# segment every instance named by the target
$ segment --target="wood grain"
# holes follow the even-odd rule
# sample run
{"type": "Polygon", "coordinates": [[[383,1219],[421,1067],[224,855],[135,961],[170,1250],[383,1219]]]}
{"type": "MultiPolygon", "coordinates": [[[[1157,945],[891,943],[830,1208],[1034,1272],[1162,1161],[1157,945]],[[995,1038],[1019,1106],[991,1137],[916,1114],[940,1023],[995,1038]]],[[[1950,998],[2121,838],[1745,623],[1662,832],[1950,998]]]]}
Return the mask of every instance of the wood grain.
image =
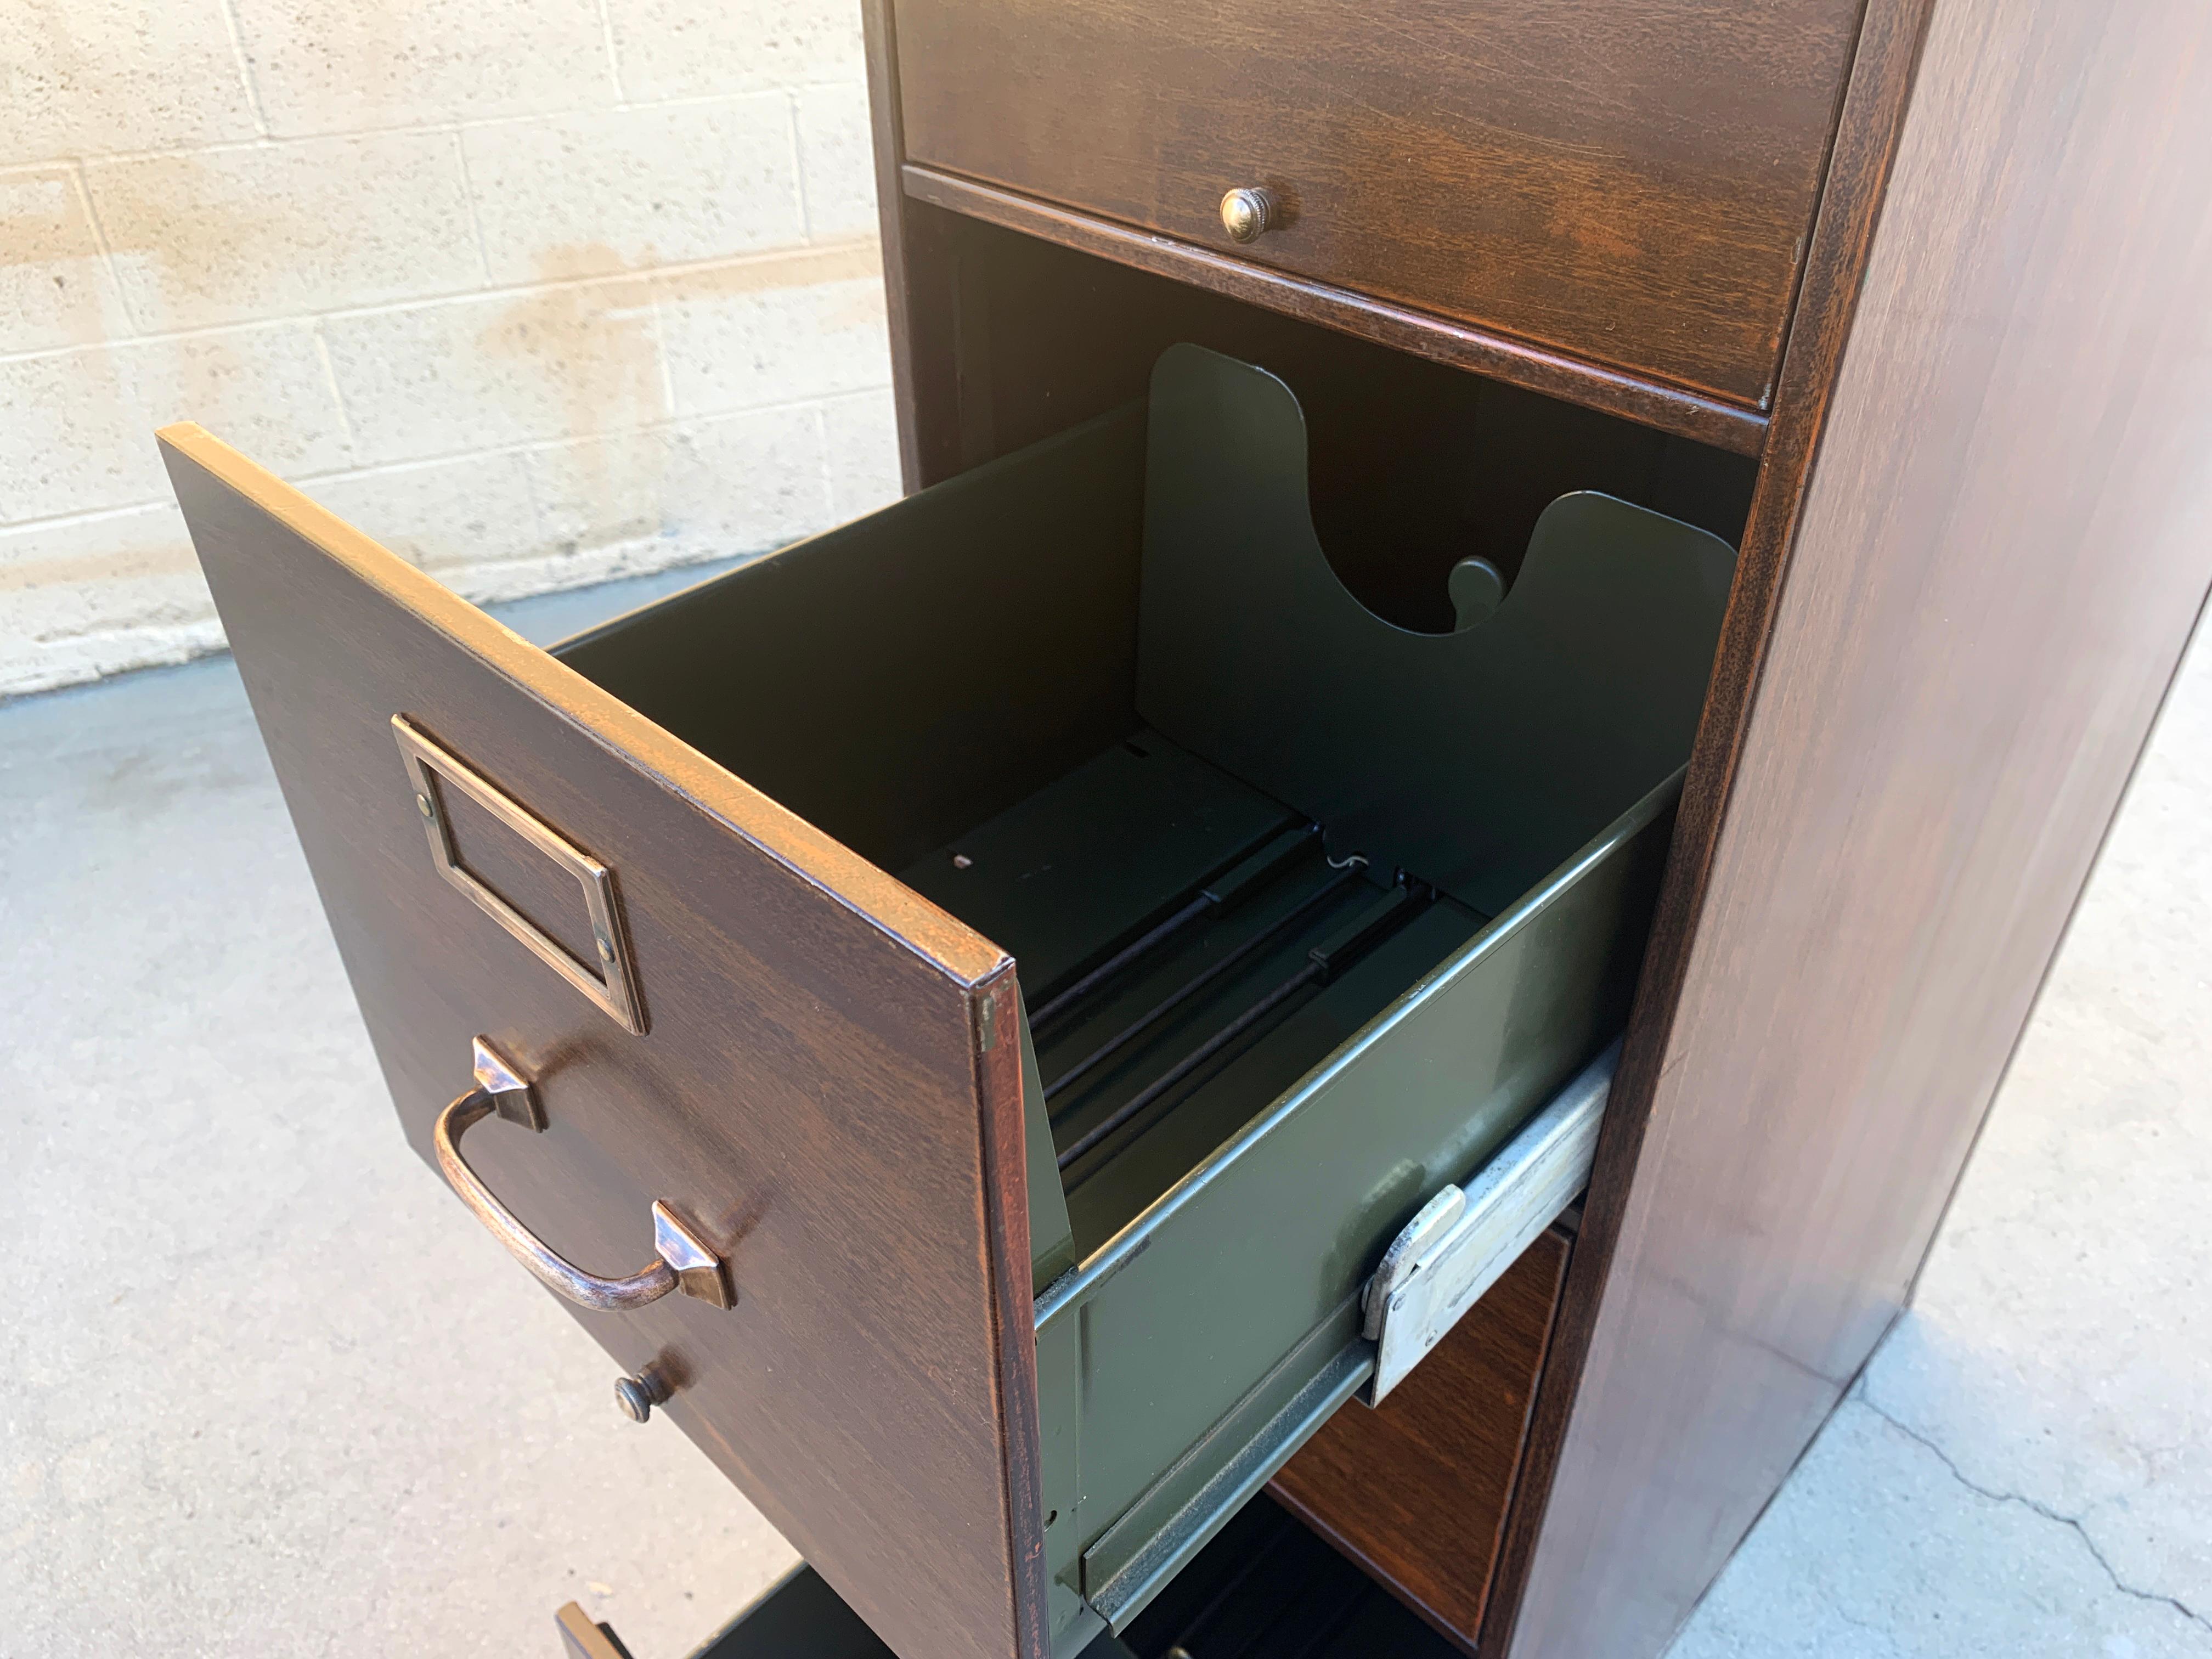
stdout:
{"type": "Polygon", "coordinates": [[[969,465],[950,446],[957,433],[922,422],[920,411],[957,402],[957,332],[948,309],[955,291],[947,278],[946,228],[939,217],[911,211],[900,181],[904,161],[896,59],[896,20],[890,0],[861,0],[864,49],[870,92],[872,152],[886,295],[887,319],[903,484],[909,494],[969,465]]]}
{"type": "Polygon", "coordinates": [[[1534,8],[1514,0],[1390,0],[1379,6],[1245,0],[901,0],[897,7],[902,135],[908,161],[1249,261],[1754,408],[1769,394],[1857,21],[1856,0],[1571,0],[1534,8]],[[1224,190],[1263,185],[1281,198],[1289,222],[1239,249],[1218,218],[1224,190]]]}
{"type": "Polygon", "coordinates": [[[1551,1364],[1535,1407],[1521,1498],[1510,1518],[1484,1644],[1486,1653],[1505,1653],[1547,1513],[1548,1496],[1613,1261],[1699,921],[1711,891],[1713,859],[1803,501],[1850,331],[1903,122],[1931,0],[1872,0],[1865,15],[1782,373],[1775,419],[1753,491],[1721,645],[1686,781],[1670,860],[1593,1173],[1590,1200],[1562,1303],[1551,1364]]]}
{"type": "Polygon", "coordinates": [[[1498,380],[1743,454],[1759,453],[1766,433],[1767,418],[1759,411],[1431,314],[1089,216],[922,167],[908,164],[900,174],[908,198],[1368,340],[1452,368],[1474,370],[1498,380]]]}
{"type": "Polygon", "coordinates": [[[1571,1244],[1569,1236],[1553,1229],[1536,1240],[1377,1409],[1346,1405],[1276,1475],[1269,1492],[1438,1630],[1474,1651],[1571,1244]]]}
{"type": "Polygon", "coordinates": [[[1656,1655],[1802,1450],[1903,1303],[2212,579],[2212,374],[2205,294],[2212,286],[2212,15],[2193,0],[1949,0],[1936,8],[1878,230],[1781,584],[1747,726],[1711,735],[1735,751],[1710,870],[1685,875],[1705,892],[1673,1017],[1642,1022],[1649,1121],[1609,1119],[1559,1341],[1611,1255],[1510,1651],[1518,1656],[1656,1655]]]}
{"type": "MultiPolygon", "coordinates": [[[[1000,999],[999,1031],[1010,1030],[1012,965],[994,945],[193,427],[161,434],[173,477],[379,1059],[411,1142],[426,1153],[430,1119],[465,1086],[470,1036],[483,1031],[534,1077],[550,1127],[540,1136],[494,1124],[470,1136],[469,1159],[503,1200],[568,1259],[603,1273],[632,1272],[650,1253],[649,1203],[665,1199],[728,1254],[739,1300],[728,1312],[676,1295],[630,1314],[579,1313],[623,1370],[655,1364],[677,1386],[665,1410],[905,1659],[1034,1656],[1043,1650],[1035,1376],[1017,1044],[980,1048],[981,1000],[1000,999]],[[435,875],[387,721],[402,713],[614,871],[652,1026],[634,1038],[435,875]]],[[[489,1380],[460,1403],[497,1433],[501,1391],[489,1380]]]]}

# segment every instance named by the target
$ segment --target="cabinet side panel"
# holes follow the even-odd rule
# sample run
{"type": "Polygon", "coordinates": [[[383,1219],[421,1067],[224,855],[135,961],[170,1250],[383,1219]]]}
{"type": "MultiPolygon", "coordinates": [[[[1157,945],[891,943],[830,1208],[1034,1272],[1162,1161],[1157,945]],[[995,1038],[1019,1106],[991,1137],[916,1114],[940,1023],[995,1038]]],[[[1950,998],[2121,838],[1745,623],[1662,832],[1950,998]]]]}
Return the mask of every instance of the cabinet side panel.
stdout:
{"type": "Polygon", "coordinates": [[[1902,1304],[2083,883],[2212,578],[2212,325],[2201,299],[2212,285],[2212,16],[2195,0],[1939,0],[1774,623],[1658,1078],[1510,1651],[1519,1656],[1656,1655],[1766,1503],[1902,1304]]]}
{"type": "Polygon", "coordinates": [[[1483,1652],[1501,1655],[1509,1646],[1592,1335],[1710,883],[1722,819],[1735,777],[1754,688],[1761,678],[1782,578],[1801,519],[1805,483],[1820,447],[1896,149],[1931,0],[1869,0],[1783,365],[1775,419],[1759,464],[1720,646],[1686,779],[1673,842],[1607,1115],[1601,1133],[1583,1228],[1568,1278],[1486,1616],[1483,1652]]]}

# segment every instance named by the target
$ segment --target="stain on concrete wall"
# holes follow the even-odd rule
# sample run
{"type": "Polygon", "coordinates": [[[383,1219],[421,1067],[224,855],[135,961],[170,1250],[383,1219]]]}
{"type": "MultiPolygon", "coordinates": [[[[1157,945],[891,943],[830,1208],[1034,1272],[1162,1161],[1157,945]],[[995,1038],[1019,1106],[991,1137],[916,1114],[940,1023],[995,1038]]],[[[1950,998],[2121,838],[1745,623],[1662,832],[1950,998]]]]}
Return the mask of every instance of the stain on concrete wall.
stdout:
{"type": "Polygon", "coordinates": [[[193,418],[468,596],[501,599],[770,548],[895,495],[897,473],[857,6],[853,0],[12,0],[0,35],[0,695],[44,689],[217,648],[222,639],[150,438],[159,424],[193,418]]]}

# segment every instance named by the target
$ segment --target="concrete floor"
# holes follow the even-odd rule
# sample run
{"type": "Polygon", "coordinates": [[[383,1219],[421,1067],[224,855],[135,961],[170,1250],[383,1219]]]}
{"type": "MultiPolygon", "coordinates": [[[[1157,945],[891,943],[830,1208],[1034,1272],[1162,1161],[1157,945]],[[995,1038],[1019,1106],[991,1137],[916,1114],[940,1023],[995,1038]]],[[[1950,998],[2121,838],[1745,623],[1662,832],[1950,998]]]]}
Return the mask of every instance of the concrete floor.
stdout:
{"type": "MultiPolygon", "coordinates": [[[[792,1553],[672,1427],[627,1424],[611,1406],[612,1364],[414,1160],[398,1133],[232,668],[218,660],[0,707],[1,984],[0,1258],[13,1263],[0,1299],[0,1654],[553,1656],[552,1608],[572,1596],[619,1628],[639,1659],[680,1656],[786,1568],[792,1553]]],[[[1675,1659],[1782,1656],[2212,1657],[2212,651],[2200,649],[2173,699],[1909,1315],[1676,1644],[1675,1659]]],[[[509,608],[523,632],[551,638],[669,585],[665,580],[509,608]]]]}

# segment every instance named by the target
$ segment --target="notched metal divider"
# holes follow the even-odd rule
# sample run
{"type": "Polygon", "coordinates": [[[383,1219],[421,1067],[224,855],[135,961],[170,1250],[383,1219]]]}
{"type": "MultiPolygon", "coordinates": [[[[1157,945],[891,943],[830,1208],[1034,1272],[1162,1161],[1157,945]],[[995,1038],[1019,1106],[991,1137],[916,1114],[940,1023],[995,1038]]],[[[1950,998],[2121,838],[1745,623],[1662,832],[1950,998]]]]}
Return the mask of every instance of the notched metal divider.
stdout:
{"type": "Polygon", "coordinates": [[[1306,428],[1294,394],[1272,374],[1186,343],[1164,352],[1152,374],[1146,477],[1146,538],[1139,595],[1138,710],[1173,741],[1327,825],[1332,853],[1364,852],[1379,867],[1413,870],[1480,915],[1496,915],[1687,758],[1735,560],[1733,550],[1709,532],[1592,491],[1563,495],[1540,516],[1517,580],[1483,621],[1453,634],[1413,634],[1376,617],[1342,586],[1318,543],[1308,504],[1306,428]]]}
{"type": "MultiPolygon", "coordinates": [[[[906,878],[962,915],[963,880],[1011,857],[1042,875],[1060,824],[1139,811],[1152,762],[1174,781],[1176,823],[1213,814],[1209,858],[1186,836],[1179,883],[1157,857],[1127,890],[1144,895],[1111,937],[1024,948],[1009,885],[987,901],[1037,1004],[1024,1029],[1033,1186],[1050,1148],[1060,1190],[1033,1194],[1048,1524],[1057,1645],[1070,1652],[1103,1621],[1118,1631],[1375,1368],[1356,1297],[1384,1243],[1445,1182],[1471,1179],[1547,1099],[1574,1122],[1520,1205],[1510,1176],[1470,1185],[1509,1189],[1483,1221],[1508,1247],[1563,1180],[1601,1103],[1609,1055],[1558,1095],[1621,1024],[1733,570],[1733,550],[1705,532],[1601,495],[1563,496],[1541,516],[1511,592],[1474,595],[1457,634],[1414,635],[1376,618],[1337,580],[1310,525],[1304,419],[1288,387],[1263,371],[1194,346],[1176,346],[1155,366],[1149,414],[1134,738],[917,864],[906,878]]],[[[1101,863],[1146,865],[1148,848],[1115,845],[1101,863]]]]}

